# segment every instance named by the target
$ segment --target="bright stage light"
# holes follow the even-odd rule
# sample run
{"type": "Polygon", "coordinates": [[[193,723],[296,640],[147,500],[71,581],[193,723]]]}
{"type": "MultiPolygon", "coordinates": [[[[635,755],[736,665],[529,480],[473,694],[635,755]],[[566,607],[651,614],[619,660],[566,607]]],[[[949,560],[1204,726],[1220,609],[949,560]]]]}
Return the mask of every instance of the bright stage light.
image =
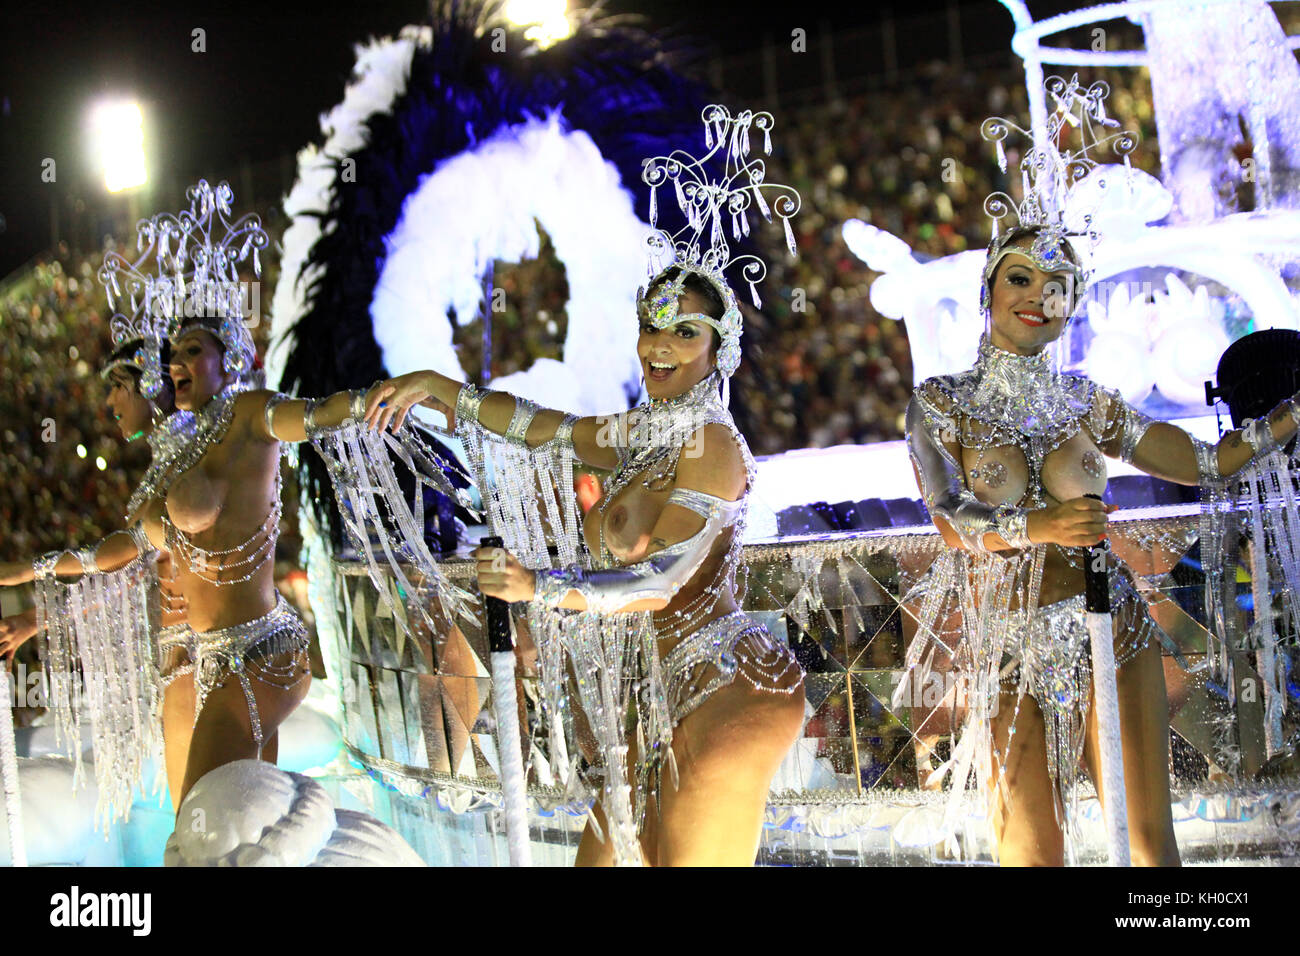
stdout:
{"type": "Polygon", "coordinates": [[[101,456],[97,456],[95,462],[96,466],[100,471],[104,471],[107,467],[107,463],[105,459],[101,456]]]}
{"type": "Polygon", "coordinates": [[[139,105],[131,101],[108,101],[95,106],[92,116],[93,149],[103,169],[105,185],[109,192],[118,192],[143,185],[147,179],[143,139],[143,116],[139,105]]]}
{"type": "Polygon", "coordinates": [[[509,0],[505,9],[505,16],[515,25],[528,27],[524,37],[535,42],[542,48],[546,48],[570,36],[573,30],[567,15],[567,0],[509,0]]]}
{"type": "Polygon", "coordinates": [[[76,452],[79,458],[84,459],[86,458],[88,453],[86,447],[82,444],[79,443],[76,447],[76,452]]]}

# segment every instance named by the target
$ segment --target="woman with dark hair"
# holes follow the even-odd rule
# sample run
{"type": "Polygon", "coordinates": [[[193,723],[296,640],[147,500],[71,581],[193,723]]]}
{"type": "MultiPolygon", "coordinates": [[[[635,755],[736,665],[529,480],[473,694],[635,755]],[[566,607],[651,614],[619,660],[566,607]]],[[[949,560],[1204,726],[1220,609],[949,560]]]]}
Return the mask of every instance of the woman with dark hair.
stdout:
{"type": "MultiPolygon", "coordinates": [[[[52,553],[8,572],[0,583],[37,582],[37,625],[45,634],[52,711],[67,741],[79,741],[82,716],[88,709],[95,736],[95,766],[103,816],[126,813],[148,760],[168,737],[166,765],[176,808],[199,779],[214,768],[245,758],[276,759],[278,727],[305,696],[310,679],[307,629],[273,585],[273,556],[280,529],[280,442],[301,442],[359,421],[364,405],[364,391],[342,392],[322,401],[299,400],[249,386],[259,376],[254,346],[242,313],[237,264],[269,240],[254,215],[230,222],[230,187],[201,182],[190,190],[191,208],[179,216],[159,215],[141,225],[142,258],[135,264],[109,253],[99,275],[113,295],[129,288],[135,315],[114,317],[115,339],[140,338],[144,345],[130,355],[144,393],[156,401],[162,395],[167,336],[171,347],[166,359],[177,412],[152,432],[153,461],[128,505],[130,527],[76,553],[52,553]],[[157,633],[156,553],[170,555],[187,620],[157,633]],[[171,706],[183,695],[160,692],[169,683],[176,689],[193,685],[193,707],[171,706]]],[[[139,427],[142,410],[129,394],[115,389],[111,400],[129,429],[139,427]]]]}
{"type": "MultiPolygon", "coordinates": [[[[751,202],[766,211],[760,188],[785,190],[771,206],[786,220],[799,205],[792,189],[763,183],[761,161],[747,159],[749,126],[767,131],[770,115],[744,113],[734,119],[721,107],[708,107],[704,119],[741,186],[713,185],[708,171],[680,151],[648,162],[642,177],[653,187],[681,175],[678,199],[689,222],[682,241],[658,233],[651,249],[672,254],[672,265],[658,270],[638,299],[640,334],[636,343],[648,401],[621,415],[579,418],[498,392],[484,392],[431,371],[411,373],[378,385],[366,406],[368,421],[397,428],[415,403],[441,410],[463,437],[494,526],[510,549],[480,548],[475,552],[479,585],[485,595],[528,604],[528,619],[538,654],[550,732],[550,760],[564,780],[570,751],[561,718],[576,690],[575,714],[600,743],[604,782],[577,854],[577,864],[750,865],[754,862],[770,782],[801,728],[804,709],[803,673],[788,647],[740,610],[737,575],[749,495],[757,477],[753,459],[726,406],[726,386],[740,359],[741,312],[723,271],[731,261],[720,227],[702,252],[701,236],[724,214],[742,217],[751,202]],[[571,490],[574,460],[612,473],[599,500],[578,523],[571,490]],[[527,491],[540,487],[555,496],[536,506],[527,491]],[[635,696],[636,730],[625,726],[635,696]],[[552,542],[560,559],[547,557],[552,542]]],[[[757,283],[762,271],[747,267],[743,274],[757,283]]]]}
{"type": "MultiPolygon", "coordinates": [[[[1078,302],[1084,275],[1073,247],[1060,231],[1030,223],[993,240],[986,261],[981,299],[987,323],[975,367],[965,373],[928,379],[916,389],[907,414],[908,446],[927,505],[950,550],[937,560],[922,588],[930,595],[906,662],[919,672],[902,686],[919,687],[935,654],[952,655],[966,716],[948,768],[959,791],[972,779],[985,788],[1000,861],[1005,865],[1061,865],[1073,823],[1076,773],[1081,757],[1100,790],[1100,741],[1083,600],[1085,549],[1107,539],[1106,458],[1118,458],[1157,478],[1191,486],[1228,476],[1295,435],[1300,408],[1293,397],[1262,419],[1207,446],[1172,424],[1153,420],[1129,406],[1118,393],[1055,369],[1047,348],[1061,336],[1078,302]],[[961,634],[943,634],[942,621],[960,609],[961,634]]],[[[1138,865],[1178,865],[1170,803],[1168,709],[1160,645],[1170,643],[1151,616],[1128,568],[1120,561],[1112,579],[1119,714],[1131,853],[1138,865]]]]}

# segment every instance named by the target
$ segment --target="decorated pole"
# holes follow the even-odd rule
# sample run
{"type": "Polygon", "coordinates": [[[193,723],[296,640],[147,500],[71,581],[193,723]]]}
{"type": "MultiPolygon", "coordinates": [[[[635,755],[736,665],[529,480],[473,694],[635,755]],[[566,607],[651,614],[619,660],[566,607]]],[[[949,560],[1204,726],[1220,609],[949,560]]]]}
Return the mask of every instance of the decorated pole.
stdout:
{"type": "MultiPolygon", "coordinates": [[[[486,624],[491,662],[492,690],[510,866],[532,866],[527,815],[527,792],[520,738],[520,730],[515,682],[515,657],[508,604],[504,600],[484,595],[486,624]]],[[[484,536],[481,547],[500,548],[505,544],[500,536],[484,536]]]]}
{"type": "Polygon", "coordinates": [[[0,708],[4,709],[0,720],[0,782],[3,786],[5,806],[7,817],[11,865],[15,867],[27,867],[27,862],[22,821],[22,813],[13,722],[11,682],[6,660],[0,659],[0,708]]]}
{"type": "Polygon", "coordinates": [[[1089,548],[1085,568],[1085,604],[1091,647],[1094,699],[1096,710],[1102,781],[1098,792],[1103,799],[1110,863],[1115,866],[1131,866],[1128,832],[1126,797],[1113,639],[1113,626],[1110,602],[1110,574],[1107,545],[1104,541],[1089,548]]]}

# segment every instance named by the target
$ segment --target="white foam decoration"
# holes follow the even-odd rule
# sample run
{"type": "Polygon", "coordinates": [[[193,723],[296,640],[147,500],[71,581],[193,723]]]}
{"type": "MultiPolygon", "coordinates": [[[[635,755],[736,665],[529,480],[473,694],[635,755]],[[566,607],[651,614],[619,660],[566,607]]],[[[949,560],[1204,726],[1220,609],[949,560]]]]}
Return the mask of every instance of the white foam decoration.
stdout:
{"type": "Polygon", "coordinates": [[[241,760],[218,767],[201,777],[186,796],[177,815],[177,827],[167,842],[164,859],[167,866],[301,866],[324,865],[373,866],[423,866],[422,861],[395,831],[363,813],[337,811],[325,790],[312,779],[301,774],[285,772],[261,760],[241,760]]]}
{"type": "Polygon", "coordinates": [[[540,226],[550,236],[557,258],[564,264],[569,290],[563,370],[547,366],[537,377],[557,391],[540,394],[549,406],[586,415],[626,407],[628,386],[635,388],[640,376],[636,355],[635,291],[645,278],[645,238],[650,228],[636,217],[630,194],[623,188],[617,169],[604,159],[586,132],[566,129],[558,113],[501,130],[474,149],[443,161],[407,200],[400,222],[388,238],[389,250],[371,307],[375,336],[392,375],[429,367],[462,380],[466,377],[453,349],[449,310],[464,324],[478,315],[484,293],[479,278],[494,260],[513,262],[538,255],[540,226]]]}
{"type": "Polygon", "coordinates": [[[279,727],[278,734],[279,746],[277,757],[277,765],[288,771],[306,771],[329,764],[339,753],[343,746],[341,730],[337,722],[323,710],[311,703],[309,699],[294,710],[279,727]]]}
{"type": "Polygon", "coordinates": [[[322,147],[309,146],[298,153],[298,178],[282,206],[290,222],[282,239],[281,271],[271,304],[271,344],[266,356],[267,381],[275,385],[283,374],[289,350],[284,335],[306,312],[305,292],[315,273],[299,275],[312,247],[321,236],[320,222],[313,214],[325,211],[338,173],[334,160],[365,145],[365,121],[377,112],[386,112],[406,89],[411,60],[418,44],[428,42],[429,28],[406,27],[397,38],[375,39],[355,47],[357,56],[352,81],[347,85],[342,101],[319,119],[325,139],[322,147]]]}

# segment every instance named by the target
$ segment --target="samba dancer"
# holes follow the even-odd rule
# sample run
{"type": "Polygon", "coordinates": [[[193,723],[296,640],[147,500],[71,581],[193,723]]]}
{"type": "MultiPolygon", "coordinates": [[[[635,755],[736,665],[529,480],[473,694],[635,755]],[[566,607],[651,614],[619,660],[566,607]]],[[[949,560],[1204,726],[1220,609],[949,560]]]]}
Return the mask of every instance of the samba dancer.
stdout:
{"type": "Polygon", "coordinates": [[[751,202],[771,219],[762,190],[771,188],[793,254],[788,218],[798,209],[798,195],[787,187],[763,183],[763,161],[748,159],[750,129],[769,137],[770,113],[731,115],[716,105],[703,111],[709,153],[699,161],[680,151],[647,162],[642,178],[652,187],[651,220],[658,214],[653,190],[670,179],[688,224],[676,237],[656,233],[651,250],[673,256],[638,297],[640,331],[637,348],[649,401],[619,416],[577,418],[500,392],[484,392],[431,371],[411,373],[378,386],[367,404],[368,422],[398,426],[415,403],[440,410],[464,438],[490,513],[512,551],[479,548],[474,554],[482,593],[514,602],[526,601],[552,725],[552,758],[563,777],[566,746],[556,713],[564,707],[567,666],[577,675],[578,706],[602,747],[606,783],[579,846],[577,864],[750,865],[754,862],[770,781],[801,728],[804,709],[803,673],[788,648],[739,610],[736,582],[748,498],[757,475],[752,457],[726,406],[727,383],[740,361],[741,312],[723,270],[739,263],[754,287],[766,271],[755,257],[731,258],[720,217],[729,215],[737,239],[751,202]],[[573,459],[613,472],[602,497],[577,527],[572,490],[573,459]],[[637,685],[637,729],[626,737],[629,685],[637,685]],[[714,182],[707,166],[714,157],[726,164],[726,178],[714,182]],[[545,546],[554,537],[563,566],[550,568],[545,546]],[[556,498],[532,494],[538,474],[556,498]],[[484,460],[495,454],[496,467],[490,476],[484,460]]]}
{"type": "MultiPolygon", "coordinates": [[[[179,721],[168,721],[180,759],[168,760],[175,806],[207,771],[245,758],[276,759],[278,727],[305,697],[310,679],[307,629],[273,585],[273,560],[280,516],[280,443],[310,440],[332,461],[323,441],[360,421],[365,391],[340,392],[324,400],[302,400],[250,387],[257,356],[242,313],[238,266],[269,242],[255,215],[230,221],[231,188],[200,183],[189,190],[191,208],[178,216],[160,215],[139,225],[144,254],[135,264],[110,254],[100,275],[113,295],[131,299],[134,314],[114,317],[114,339],[140,338],[141,389],[153,399],[161,392],[164,338],[171,336],[169,367],[178,411],[160,427],[153,460],[128,508],[134,523],[90,549],[42,557],[23,576],[37,581],[37,624],[47,637],[46,662],[57,726],[69,741],[79,741],[81,712],[88,708],[95,733],[95,769],[101,792],[100,816],[126,814],[146,760],[158,750],[160,691],[165,681],[153,656],[157,642],[171,679],[192,675],[195,697],[190,735],[179,721]],[[189,619],[158,634],[153,605],[155,552],[170,553],[189,619]],[[55,577],[84,576],[74,585],[61,585],[55,577]],[[85,692],[78,681],[77,663],[84,672],[85,692]]],[[[374,469],[388,467],[386,456],[372,467],[352,468],[351,481],[368,487],[374,469]]]]}
{"type": "MultiPolygon", "coordinates": [[[[1054,148],[1064,124],[1114,126],[1103,111],[1104,83],[1084,90],[1053,76],[1047,86],[1058,107],[1044,138],[1023,160],[1027,190],[1019,207],[1001,193],[985,205],[996,218],[1016,207],[1020,225],[992,240],[983,272],[981,299],[986,325],[975,367],[965,373],[928,379],[916,389],[906,417],[909,449],[931,515],[948,546],[913,595],[922,601],[918,631],[906,657],[913,678],[900,688],[920,686],[936,657],[951,654],[966,715],[947,766],[954,792],[946,823],[955,824],[962,790],[973,780],[984,792],[1002,864],[1061,865],[1074,828],[1077,771],[1081,756],[1100,791],[1100,748],[1116,742],[1098,739],[1083,598],[1085,548],[1106,539],[1111,507],[1084,495],[1105,493],[1105,456],[1120,459],[1155,477],[1185,485],[1214,484],[1293,438],[1300,416],[1295,397],[1211,446],[1131,408],[1118,393],[1056,369],[1048,349],[1062,334],[1080,299],[1086,276],[1067,234],[1065,201],[1069,185],[1095,165],[1088,142],[1080,153],[1060,153],[1054,148]],[[961,634],[945,634],[941,624],[953,610],[961,611],[961,634]]],[[[1151,616],[1128,567],[1118,561],[1112,581],[1120,729],[1132,859],[1137,865],[1177,865],[1169,782],[1169,717],[1160,645],[1172,646],[1151,616]]],[[[1013,124],[1000,119],[985,122],[986,135],[999,143],[1013,124]]],[[[1135,141],[1121,132],[1102,140],[1126,156],[1135,141]]],[[[1123,188],[1123,172],[1111,174],[1112,188],[1123,188]]]]}

